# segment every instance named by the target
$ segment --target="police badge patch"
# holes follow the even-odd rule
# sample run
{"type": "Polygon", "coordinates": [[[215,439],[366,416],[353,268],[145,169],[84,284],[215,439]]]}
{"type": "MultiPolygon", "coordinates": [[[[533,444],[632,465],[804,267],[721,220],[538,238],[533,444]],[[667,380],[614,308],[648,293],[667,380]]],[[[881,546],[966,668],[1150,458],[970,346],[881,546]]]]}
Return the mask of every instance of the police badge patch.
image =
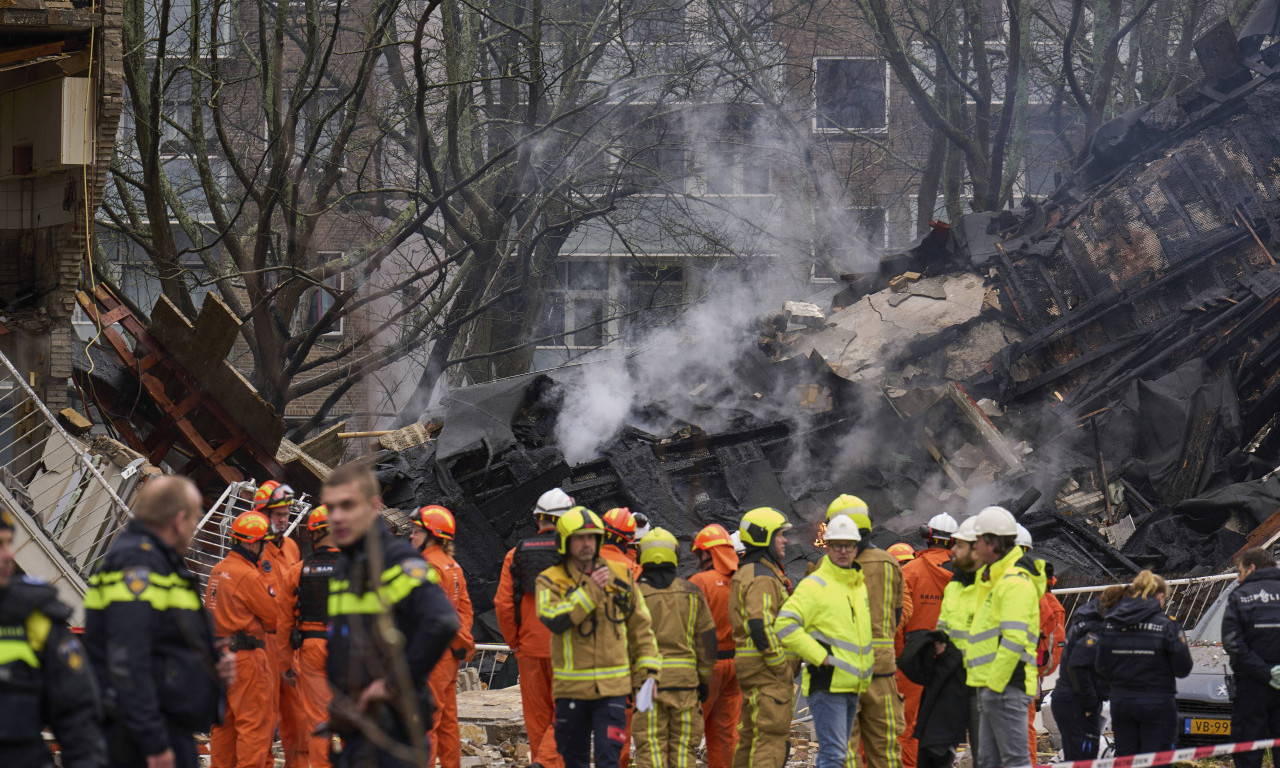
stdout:
{"type": "Polygon", "coordinates": [[[140,596],[143,591],[149,586],[149,580],[150,574],[149,569],[143,568],[131,568],[124,571],[123,576],[123,580],[126,587],[134,596],[140,596]]]}
{"type": "Polygon", "coordinates": [[[74,671],[80,671],[84,665],[84,655],[82,647],[78,639],[74,637],[70,637],[63,640],[56,649],[58,655],[63,661],[67,667],[74,671]]]}

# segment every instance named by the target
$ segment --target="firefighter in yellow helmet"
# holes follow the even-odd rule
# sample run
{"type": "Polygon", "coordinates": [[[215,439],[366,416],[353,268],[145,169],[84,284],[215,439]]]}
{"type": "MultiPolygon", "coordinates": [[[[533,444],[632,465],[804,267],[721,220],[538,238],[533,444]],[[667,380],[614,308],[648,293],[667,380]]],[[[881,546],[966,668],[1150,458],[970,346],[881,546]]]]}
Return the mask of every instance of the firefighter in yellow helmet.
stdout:
{"type": "Polygon", "coordinates": [[[642,571],[638,584],[653,619],[653,631],[662,660],[662,669],[653,706],[646,712],[636,711],[631,729],[636,745],[635,758],[638,768],[695,768],[697,748],[703,736],[703,718],[697,703],[705,698],[716,658],[716,631],[709,604],[699,588],[676,576],[678,542],[673,534],[663,528],[655,528],[638,543],[639,559],[642,571]]]}
{"type": "Polygon", "coordinates": [[[851,757],[860,768],[865,764],[870,768],[902,768],[901,736],[905,724],[903,708],[895,677],[896,669],[894,642],[898,626],[910,617],[904,614],[904,581],[898,560],[869,541],[872,525],[867,504],[855,495],[843,494],[832,501],[827,510],[828,526],[837,516],[846,515],[857,525],[861,538],[858,544],[856,562],[861,566],[870,603],[872,635],[875,660],[871,685],[861,695],[850,748],[851,757]]]}
{"type": "Polygon", "coordinates": [[[567,768],[586,768],[592,763],[592,742],[594,738],[594,764],[600,768],[618,765],[623,741],[630,738],[625,729],[627,697],[635,692],[638,710],[646,697],[652,699],[661,667],[647,605],[628,567],[601,559],[597,552],[605,528],[597,514],[579,505],[562,514],[556,524],[559,562],[537,576],[537,615],[551,633],[553,696],[555,700],[555,744],[567,768]]]}
{"type": "Polygon", "coordinates": [[[774,623],[782,604],[788,596],[788,585],[782,565],[787,541],[785,534],[791,527],[782,513],[774,508],[763,507],[751,510],[744,515],[739,526],[740,538],[746,550],[731,581],[730,617],[735,641],[735,664],[744,699],[741,711],[739,738],[734,757],[734,768],[780,768],[785,764],[793,709],[795,665],[775,633],[774,623]]]}

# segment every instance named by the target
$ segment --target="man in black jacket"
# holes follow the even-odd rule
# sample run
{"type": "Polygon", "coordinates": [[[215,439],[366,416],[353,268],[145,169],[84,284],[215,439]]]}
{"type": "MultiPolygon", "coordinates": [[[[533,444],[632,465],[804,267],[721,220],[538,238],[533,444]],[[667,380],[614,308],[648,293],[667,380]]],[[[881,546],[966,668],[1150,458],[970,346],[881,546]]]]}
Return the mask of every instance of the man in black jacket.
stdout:
{"type": "MultiPolygon", "coordinates": [[[[1223,646],[1229,655],[1236,687],[1232,721],[1232,739],[1237,742],[1280,737],[1280,572],[1273,557],[1262,549],[1254,548],[1242,552],[1237,561],[1239,585],[1229,596],[1221,627],[1223,646]]],[[[1233,755],[1236,768],[1261,768],[1263,756],[1260,750],[1233,755]]],[[[1280,765],[1280,750],[1271,749],[1273,765],[1280,765]]]]}
{"type": "Polygon", "coordinates": [[[0,765],[52,768],[53,758],[42,736],[42,726],[50,723],[61,746],[61,765],[67,768],[99,768],[106,765],[106,745],[102,729],[102,714],[96,685],[78,637],[71,633],[66,623],[72,610],[57,600],[55,587],[14,573],[14,521],[11,512],[0,505],[0,714],[0,765]]]}
{"type": "Polygon", "coordinates": [[[903,653],[897,660],[898,668],[909,680],[924,687],[912,737],[918,741],[917,768],[949,768],[954,762],[956,745],[965,740],[969,725],[969,697],[963,655],[943,632],[935,630],[917,630],[907,634],[903,653]]]}
{"type": "Polygon", "coordinates": [[[219,716],[223,691],[234,675],[235,660],[225,648],[216,651],[211,620],[201,600],[199,582],[183,561],[202,515],[202,500],[193,482],[180,476],[161,476],[146,482],[135,501],[132,522],[118,535],[89,582],[85,600],[85,645],[106,703],[110,766],[157,768],[195,768],[198,764],[193,732],[207,733],[219,716]]]}
{"type": "Polygon", "coordinates": [[[439,584],[439,577],[409,541],[394,538],[380,519],[381,501],[376,477],[366,465],[346,464],[332,471],[322,490],[322,500],[328,511],[331,532],[340,552],[329,590],[328,678],[334,693],[330,708],[330,727],[342,740],[342,751],[335,755],[334,766],[354,768],[392,768],[425,764],[427,755],[425,739],[433,708],[427,683],[430,672],[459,630],[459,618],[439,584]]]}

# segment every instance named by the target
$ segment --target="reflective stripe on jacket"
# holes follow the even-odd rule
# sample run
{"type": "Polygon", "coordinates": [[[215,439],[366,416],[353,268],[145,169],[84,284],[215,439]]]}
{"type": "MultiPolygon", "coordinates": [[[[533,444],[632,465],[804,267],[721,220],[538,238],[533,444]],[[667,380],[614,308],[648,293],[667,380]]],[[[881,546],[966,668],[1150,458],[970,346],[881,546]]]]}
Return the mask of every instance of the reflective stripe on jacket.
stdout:
{"type": "Polygon", "coordinates": [[[791,679],[791,672],[785,649],[776,636],[774,624],[777,615],[787,597],[784,576],[778,567],[766,556],[753,557],[751,552],[742,563],[731,579],[730,619],[735,643],[735,666],[740,684],[743,688],[777,682],[779,675],[791,679]]]}
{"type": "Polygon", "coordinates": [[[1035,695],[1037,678],[1035,653],[1039,635],[1039,605],[1040,593],[1033,578],[1035,564],[1025,557],[1020,547],[1015,547],[998,561],[980,570],[978,578],[978,604],[970,628],[965,657],[968,686],[985,687],[1000,694],[1011,682],[1018,683],[1030,695],[1035,695]]]}
{"type": "Polygon", "coordinates": [[[903,611],[904,581],[899,563],[894,557],[873,546],[866,546],[855,559],[862,567],[871,610],[871,627],[876,661],[874,671],[875,675],[889,675],[896,671],[894,640],[899,623],[904,620],[903,611]]]}
{"type": "Polygon", "coordinates": [[[604,565],[610,570],[610,581],[603,590],[571,563],[562,563],[542,571],[537,580],[537,615],[551,633],[553,697],[590,700],[629,695],[633,692],[633,669],[637,678],[660,674],[662,666],[651,626],[651,617],[643,595],[637,587],[629,567],[597,559],[597,566],[604,565]]]}
{"type": "Polygon", "coordinates": [[[976,573],[957,572],[945,588],[937,625],[938,630],[946,633],[955,647],[963,653],[968,646],[969,630],[977,606],[978,590],[976,582],[976,573]]]}
{"type": "Polygon", "coordinates": [[[687,581],[676,577],[665,589],[642,581],[639,585],[652,619],[652,629],[661,659],[661,672],[658,683],[660,690],[696,689],[698,685],[709,683],[716,659],[716,630],[709,606],[701,591],[687,581]]]}
{"type": "Polygon", "coordinates": [[[850,568],[840,568],[824,556],[815,572],[802,580],[780,610],[775,625],[776,634],[788,650],[807,662],[803,683],[803,693],[808,696],[811,687],[836,693],[861,693],[870,686],[875,659],[873,650],[870,620],[871,610],[861,566],[856,563],[850,568]],[[834,657],[834,668],[822,668],[827,655],[834,657]]]}

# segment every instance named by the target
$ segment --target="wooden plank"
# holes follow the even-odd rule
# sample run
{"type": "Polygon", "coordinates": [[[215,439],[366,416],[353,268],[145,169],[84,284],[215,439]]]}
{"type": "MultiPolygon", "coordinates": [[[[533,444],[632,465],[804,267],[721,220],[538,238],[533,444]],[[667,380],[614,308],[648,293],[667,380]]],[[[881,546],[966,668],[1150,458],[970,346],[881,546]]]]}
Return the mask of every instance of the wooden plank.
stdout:
{"type": "Polygon", "coordinates": [[[0,52],[0,66],[6,65],[40,57],[61,53],[66,41],[57,41],[40,45],[8,50],[0,52]]]}

